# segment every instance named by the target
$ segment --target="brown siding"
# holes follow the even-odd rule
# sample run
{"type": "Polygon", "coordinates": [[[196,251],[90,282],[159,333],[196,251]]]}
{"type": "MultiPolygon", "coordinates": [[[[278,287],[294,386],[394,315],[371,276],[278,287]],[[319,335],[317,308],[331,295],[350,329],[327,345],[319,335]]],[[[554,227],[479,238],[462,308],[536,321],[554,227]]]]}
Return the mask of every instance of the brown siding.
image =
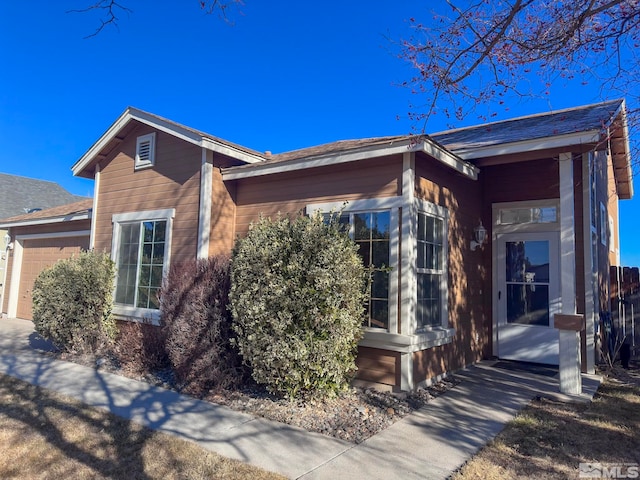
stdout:
{"type": "Polygon", "coordinates": [[[224,167],[231,166],[233,163],[223,157],[216,157],[214,159],[214,166],[212,187],[212,196],[211,223],[209,253],[210,255],[221,254],[228,254],[233,247],[235,236],[235,222],[236,208],[234,200],[235,194],[235,185],[231,182],[225,184],[222,179],[222,175],[219,167],[224,167]]]}
{"type": "Polygon", "coordinates": [[[418,157],[416,161],[416,196],[447,208],[449,213],[449,230],[448,234],[449,250],[448,275],[449,305],[449,326],[456,329],[456,333],[452,343],[414,353],[414,381],[418,384],[447,371],[454,371],[479,360],[491,353],[490,336],[490,272],[491,252],[486,243],[483,248],[472,252],[469,247],[474,228],[483,220],[483,224],[487,225],[489,219],[483,218],[481,204],[482,195],[481,182],[466,178],[435,162],[424,157],[418,157]]]}
{"type": "Polygon", "coordinates": [[[356,362],[358,368],[356,379],[369,382],[392,386],[399,385],[400,381],[399,377],[400,373],[399,363],[401,353],[378,349],[365,347],[359,347],[356,362]]]}
{"type": "Polygon", "coordinates": [[[491,208],[491,203],[524,201],[559,198],[559,165],[557,159],[549,158],[517,163],[492,166],[483,168],[481,174],[484,180],[484,186],[485,196],[488,201],[488,208],[491,208]]]}
{"type": "Polygon", "coordinates": [[[112,215],[116,214],[150,210],[175,208],[176,212],[173,225],[172,240],[172,262],[195,257],[197,248],[198,217],[199,207],[200,173],[202,158],[201,148],[162,132],[156,132],[156,154],[155,167],[134,171],[134,159],[137,137],[154,131],[147,126],[141,125],[128,135],[110,157],[102,161],[96,222],[95,247],[97,251],[110,251],[112,239],[112,215]]]}
{"type": "Polygon", "coordinates": [[[393,157],[387,157],[361,162],[314,168],[276,175],[249,178],[236,181],[236,234],[242,236],[246,233],[251,222],[257,219],[261,213],[270,217],[277,214],[296,214],[303,211],[308,203],[355,200],[359,199],[395,196],[400,194],[402,167],[402,159],[400,155],[393,157]]]}

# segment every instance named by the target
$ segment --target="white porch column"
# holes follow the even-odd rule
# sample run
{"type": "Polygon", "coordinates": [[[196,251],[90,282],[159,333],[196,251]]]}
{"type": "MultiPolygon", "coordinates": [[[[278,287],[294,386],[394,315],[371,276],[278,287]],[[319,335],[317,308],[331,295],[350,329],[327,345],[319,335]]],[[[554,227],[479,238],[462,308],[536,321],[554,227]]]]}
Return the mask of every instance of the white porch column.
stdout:
{"type": "MultiPolygon", "coordinates": [[[[576,279],[575,256],[574,193],[573,158],[572,153],[560,153],[559,160],[560,206],[560,255],[561,299],[561,314],[574,316],[576,312],[576,279]]],[[[559,333],[559,362],[560,392],[568,394],[580,394],[582,390],[580,370],[580,331],[561,329],[559,333]]],[[[561,325],[557,326],[554,318],[554,326],[559,329],[561,325]]]]}
{"type": "Polygon", "coordinates": [[[91,219],[89,247],[92,251],[95,247],[96,222],[98,207],[98,202],[100,187],[101,169],[99,163],[97,163],[94,178],[94,192],[92,210],[90,219],[91,219]]]}
{"type": "Polygon", "coordinates": [[[213,152],[203,147],[202,150],[202,157],[200,187],[200,197],[198,232],[197,259],[205,259],[209,257],[209,250],[213,186],[213,152]]]}
{"type": "MultiPolygon", "coordinates": [[[[398,334],[411,335],[415,329],[417,287],[416,282],[416,215],[414,198],[415,194],[415,153],[408,152],[403,154],[402,197],[401,236],[401,256],[400,263],[401,267],[400,286],[401,293],[399,329],[398,334]]],[[[401,383],[400,388],[405,391],[412,390],[414,386],[413,373],[413,352],[402,352],[401,357],[401,383]]]]}
{"type": "Polygon", "coordinates": [[[595,373],[596,350],[595,337],[596,332],[595,325],[597,324],[599,313],[598,296],[597,298],[598,286],[597,269],[594,264],[596,259],[594,255],[591,208],[591,195],[596,193],[592,193],[591,178],[591,160],[593,153],[584,153],[582,156],[582,183],[583,187],[582,191],[583,207],[583,242],[585,293],[585,315],[586,349],[585,353],[586,359],[586,369],[587,373],[595,373]]]}

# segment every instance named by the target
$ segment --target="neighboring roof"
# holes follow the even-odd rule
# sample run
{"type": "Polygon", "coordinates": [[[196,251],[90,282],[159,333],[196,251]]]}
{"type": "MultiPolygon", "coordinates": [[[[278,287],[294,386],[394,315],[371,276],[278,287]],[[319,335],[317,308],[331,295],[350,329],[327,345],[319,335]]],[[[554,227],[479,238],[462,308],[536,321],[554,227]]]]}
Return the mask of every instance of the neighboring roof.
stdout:
{"type": "Polygon", "coordinates": [[[0,228],[4,228],[39,224],[56,223],[67,221],[89,219],[91,215],[93,203],[93,199],[85,199],[80,201],[51,208],[31,213],[14,216],[0,221],[0,228]]]}
{"type": "Polygon", "coordinates": [[[402,135],[353,140],[344,140],[269,156],[267,161],[259,164],[245,165],[223,168],[223,180],[230,180],[251,177],[337,164],[389,155],[413,152],[422,152],[459,172],[477,180],[478,169],[470,163],[463,160],[443,147],[426,135],[402,135]]]}
{"type": "Polygon", "coordinates": [[[265,160],[264,154],[206,133],[180,124],[167,119],[129,106],[123,113],[78,161],[72,167],[72,171],[75,176],[92,178],[93,172],[91,168],[98,160],[106,157],[115,147],[121,143],[126,135],[137,126],[137,122],[151,126],[156,129],[172,135],[193,144],[231,157],[246,163],[261,162],[265,160]]]}
{"type": "Polygon", "coordinates": [[[48,181],[24,177],[10,174],[0,173],[0,219],[27,213],[29,210],[38,209],[43,209],[71,203],[79,200],[83,198],[72,194],[56,183],[48,181]]]}

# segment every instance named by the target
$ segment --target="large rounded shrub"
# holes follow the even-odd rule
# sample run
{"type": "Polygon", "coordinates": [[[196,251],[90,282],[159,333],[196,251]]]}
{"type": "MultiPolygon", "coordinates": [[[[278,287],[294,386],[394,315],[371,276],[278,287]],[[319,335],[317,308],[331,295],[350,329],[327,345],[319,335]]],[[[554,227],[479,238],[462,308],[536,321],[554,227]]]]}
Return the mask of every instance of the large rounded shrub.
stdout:
{"type": "Polygon", "coordinates": [[[68,351],[95,352],[100,346],[113,340],[117,332],[115,322],[111,316],[113,284],[116,267],[108,255],[91,251],[82,253],[72,258],[59,261],[52,266],[43,270],[35,280],[33,291],[33,319],[36,331],[45,338],[51,340],[58,348],[68,351]]]}
{"type": "Polygon", "coordinates": [[[365,281],[364,268],[355,244],[340,228],[336,222],[325,223],[321,214],[310,217],[298,217],[292,221],[284,217],[274,219],[262,218],[251,227],[247,237],[238,240],[233,250],[232,265],[232,286],[230,296],[238,347],[245,361],[251,368],[254,379],[268,388],[271,392],[292,397],[309,394],[332,394],[346,387],[356,369],[355,358],[363,318],[365,297],[365,281]]]}
{"type": "Polygon", "coordinates": [[[166,351],[175,375],[185,391],[197,395],[201,395],[213,389],[227,388],[240,384],[245,378],[246,374],[236,350],[229,341],[233,335],[231,315],[228,309],[228,298],[230,286],[229,256],[220,255],[206,259],[186,261],[172,265],[160,292],[160,300],[161,322],[164,334],[166,351]]]}

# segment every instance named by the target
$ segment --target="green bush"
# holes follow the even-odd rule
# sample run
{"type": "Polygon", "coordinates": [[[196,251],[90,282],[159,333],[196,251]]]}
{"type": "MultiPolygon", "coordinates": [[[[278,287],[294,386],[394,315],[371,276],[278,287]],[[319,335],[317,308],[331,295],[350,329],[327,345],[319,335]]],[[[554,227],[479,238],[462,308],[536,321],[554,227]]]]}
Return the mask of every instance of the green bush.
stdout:
{"type": "Polygon", "coordinates": [[[40,273],[35,281],[33,291],[33,319],[36,331],[45,338],[51,340],[59,348],[66,351],[95,352],[98,348],[114,339],[117,332],[115,322],[111,316],[113,287],[115,267],[108,255],[91,252],[84,252],[76,257],[60,261],[40,273]]]}
{"type": "Polygon", "coordinates": [[[196,395],[202,395],[211,390],[229,388],[240,384],[248,377],[236,349],[231,344],[230,339],[233,335],[231,315],[228,309],[228,298],[230,286],[229,255],[220,255],[205,259],[188,261],[172,265],[160,292],[161,323],[165,339],[165,348],[173,370],[184,391],[196,395]]]}
{"type": "Polygon", "coordinates": [[[364,311],[365,293],[365,279],[364,268],[355,244],[340,228],[336,222],[325,223],[321,214],[310,217],[299,217],[292,221],[281,216],[275,220],[262,218],[252,226],[247,236],[238,240],[233,250],[232,265],[232,285],[230,297],[238,348],[245,361],[252,369],[252,375],[257,382],[266,385],[269,391],[292,398],[303,395],[331,395],[346,387],[356,369],[355,359],[364,311]]]}

